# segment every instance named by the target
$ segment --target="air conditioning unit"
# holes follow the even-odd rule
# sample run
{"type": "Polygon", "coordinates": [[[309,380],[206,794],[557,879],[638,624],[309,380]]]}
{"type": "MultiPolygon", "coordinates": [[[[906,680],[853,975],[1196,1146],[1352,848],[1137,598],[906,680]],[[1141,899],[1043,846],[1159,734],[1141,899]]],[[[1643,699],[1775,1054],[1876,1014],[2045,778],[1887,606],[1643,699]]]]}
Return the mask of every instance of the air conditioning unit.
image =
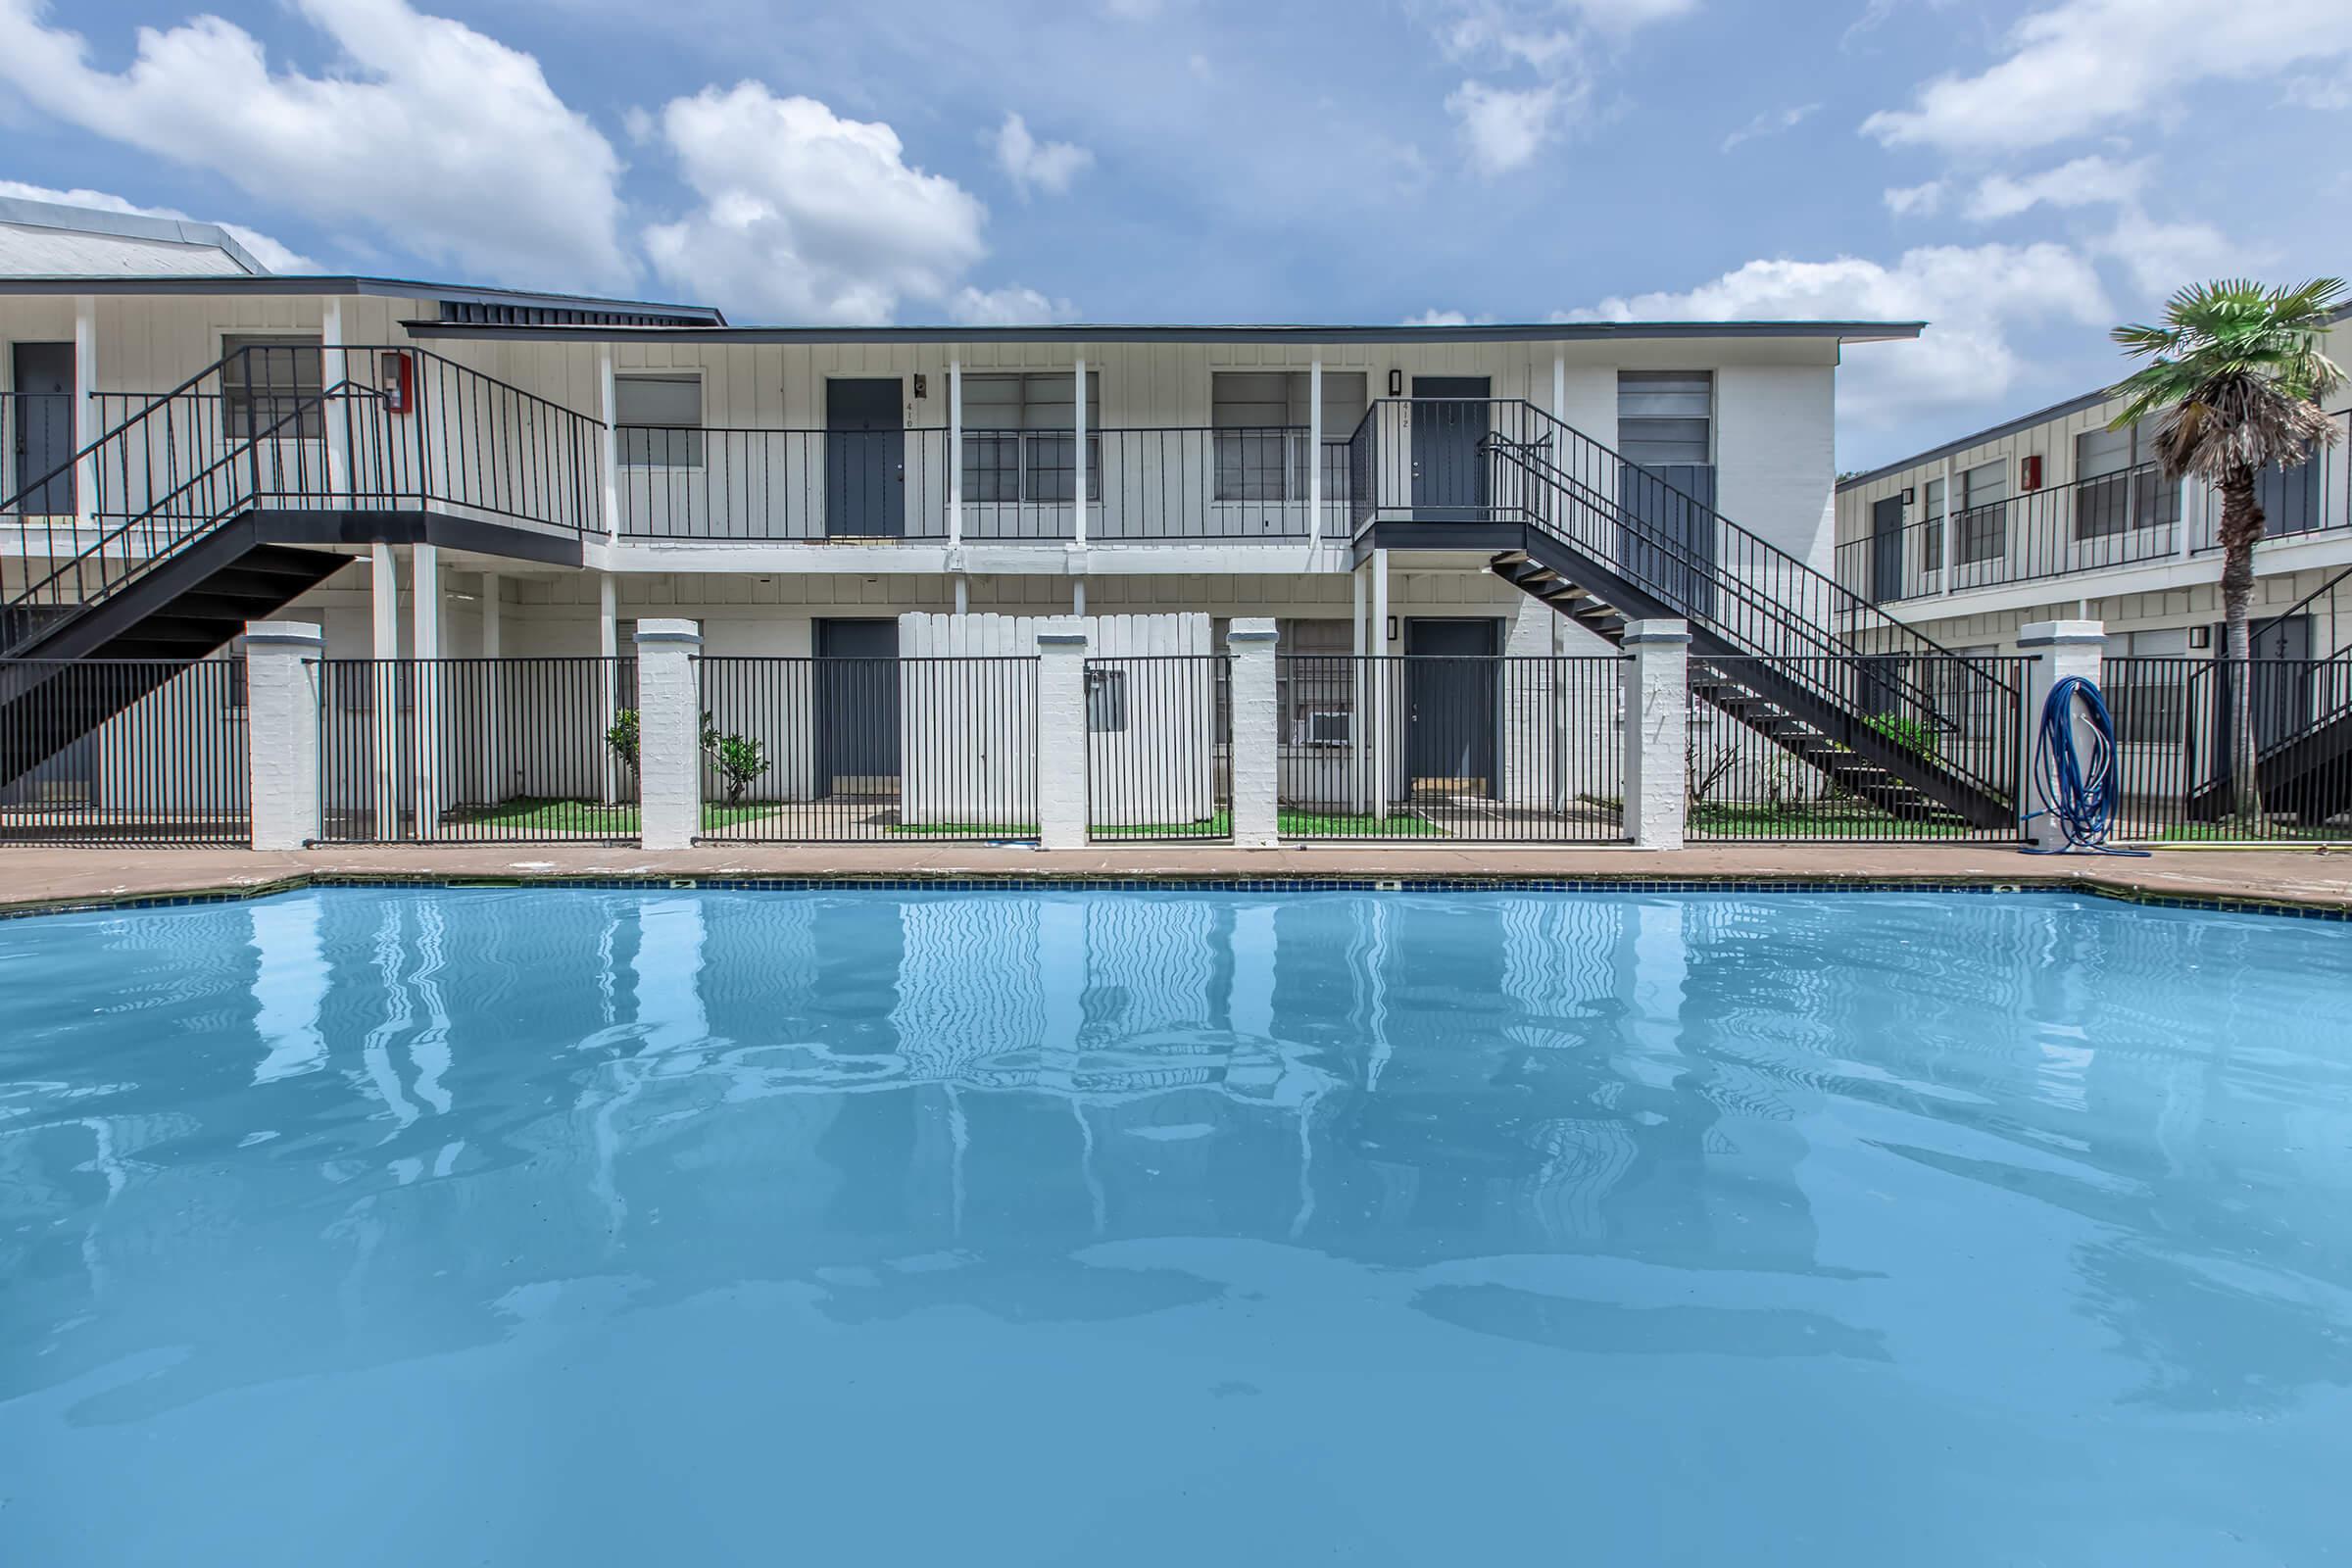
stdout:
{"type": "Polygon", "coordinates": [[[1347,710],[1310,711],[1301,716],[1298,726],[1298,744],[1313,746],[1344,746],[1349,742],[1351,727],[1351,715],[1347,710]]]}

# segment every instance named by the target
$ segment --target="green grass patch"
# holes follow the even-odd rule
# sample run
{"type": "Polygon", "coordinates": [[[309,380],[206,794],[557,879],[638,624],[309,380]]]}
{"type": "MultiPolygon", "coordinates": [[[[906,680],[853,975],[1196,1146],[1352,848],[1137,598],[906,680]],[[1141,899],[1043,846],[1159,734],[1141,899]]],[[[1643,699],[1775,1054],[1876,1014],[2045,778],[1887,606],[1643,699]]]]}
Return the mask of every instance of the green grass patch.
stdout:
{"type": "Polygon", "coordinates": [[[1904,819],[1886,812],[1840,805],[1803,808],[1701,804],[1690,809],[1689,826],[1693,837],[1722,838],[1856,838],[1879,839],[1956,839],[1970,837],[1974,830],[1964,822],[1904,819]]]}
{"type": "MultiPolygon", "coordinates": [[[[640,811],[635,804],[609,805],[571,800],[517,798],[492,806],[462,808],[448,814],[451,824],[481,825],[515,834],[535,833],[632,838],[640,833],[640,811]]],[[[757,820],[775,808],[771,806],[752,804],[729,806],[707,802],[702,808],[702,827],[705,832],[757,820]]]]}
{"type": "Polygon", "coordinates": [[[1383,838],[1401,837],[1447,837],[1443,827],[1423,816],[1401,812],[1379,816],[1366,813],[1324,813],[1283,808],[1278,814],[1278,833],[1285,838],[1346,837],[1383,838]]]}
{"type": "Polygon", "coordinates": [[[1041,830],[1034,824],[987,824],[949,822],[940,823],[893,824],[887,829],[892,835],[911,837],[968,838],[1009,840],[1036,840],[1041,830]]]}

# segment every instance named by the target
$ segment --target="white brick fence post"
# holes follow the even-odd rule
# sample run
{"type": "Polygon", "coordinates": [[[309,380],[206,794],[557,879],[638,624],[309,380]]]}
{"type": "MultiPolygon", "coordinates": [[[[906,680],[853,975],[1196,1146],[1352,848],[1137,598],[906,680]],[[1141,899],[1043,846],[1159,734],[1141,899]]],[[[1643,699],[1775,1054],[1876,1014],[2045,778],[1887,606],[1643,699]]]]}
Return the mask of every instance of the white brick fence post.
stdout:
{"type": "Polygon", "coordinates": [[[1279,725],[1276,662],[1277,624],[1272,618],[1236,618],[1230,625],[1227,641],[1231,659],[1230,701],[1230,777],[1233,842],[1240,849],[1270,849],[1279,846],[1279,725]]]}
{"type": "MultiPolygon", "coordinates": [[[[2019,631],[2019,647],[2027,660],[2019,732],[2019,809],[2026,841],[2036,850],[2062,849],[2065,835],[2053,817],[2034,814],[2041,809],[2032,765],[2043,710],[2051,690],[2066,676],[2081,676],[2095,683],[2100,677],[2105,642],[2104,622],[2093,620],[2059,620],[2025,624],[2019,631]]],[[[2078,708],[2075,716],[2077,750],[2087,756],[2091,743],[2078,708]]]]}
{"type": "Polygon", "coordinates": [[[302,849],[320,838],[319,722],[324,644],[321,627],[304,622],[255,621],[246,626],[248,780],[251,844],[255,851],[285,851],[302,849]]]}
{"type": "Polygon", "coordinates": [[[1039,658],[1036,770],[1041,849],[1053,850],[1084,849],[1088,842],[1088,741],[1085,668],[1090,639],[1081,621],[1047,620],[1037,636],[1039,658]]]}
{"type": "Polygon", "coordinates": [[[642,849],[674,850],[690,848],[700,829],[703,763],[701,752],[700,697],[694,658],[704,642],[697,622],[680,619],[647,619],[637,624],[638,688],[638,769],[642,849]]]}
{"type": "Polygon", "coordinates": [[[1687,808],[1688,653],[1690,635],[1687,622],[1677,619],[1636,620],[1626,627],[1622,647],[1631,657],[1625,674],[1623,754],[1624,834],[1637,848],[1662,850],[1684,847],[1687,808]]]}

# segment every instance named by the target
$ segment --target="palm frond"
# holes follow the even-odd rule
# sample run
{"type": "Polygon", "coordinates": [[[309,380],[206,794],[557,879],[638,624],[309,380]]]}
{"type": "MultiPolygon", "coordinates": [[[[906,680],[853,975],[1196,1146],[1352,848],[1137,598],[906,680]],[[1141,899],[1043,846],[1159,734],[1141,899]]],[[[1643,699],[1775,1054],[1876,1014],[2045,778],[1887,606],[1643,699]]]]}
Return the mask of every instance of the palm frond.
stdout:
{"type": "Polygon", "coordinates": [[[2321,349],[2322,333],[2345,305],[2346,285],[2340,278],[2319,277],[2291,287],[2267,288],[2251,278],[2219,279],[2184,286],[2168,301],[2163,325],[2132,324],[2116,327],[2110,336],[2130,357],[2147,362],[2109,390],[2123,402],[2114,429],[2153,417],[2159,421],[2155,444],[2159,460],[2173,476],[2193,472],[2218,480],[2240,468],[2301,463],[2313,448],[2335,439],[2335,425],[2319,413],[2318,402],[2343,382],[2343,372],[2321,349]]]}

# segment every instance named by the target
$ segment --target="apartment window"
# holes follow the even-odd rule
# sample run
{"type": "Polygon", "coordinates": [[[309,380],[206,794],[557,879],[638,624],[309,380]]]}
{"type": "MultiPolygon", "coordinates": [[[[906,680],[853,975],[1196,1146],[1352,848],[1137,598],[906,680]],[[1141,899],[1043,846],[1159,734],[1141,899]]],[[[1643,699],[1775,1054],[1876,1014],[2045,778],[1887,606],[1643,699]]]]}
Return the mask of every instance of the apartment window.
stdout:
{"type": "Polygon", "coordinates": [[[322,399],[323,377],[321,339],[316,335],[225,335],[222,339],[222,404],[226,434],[231,438],[320,438],[323,432],[322,399]]]}
{"type": "Polygon", "coordinates": [[[2105,659],[2130,662],[2103,664],[2100,681],[2121,742],[2129,744],[2181,744],[2184,739],[2187,680],[2191,670],[2187,627],[2109,634],[2105,640],[2105,659]]]}
{"type": "Polygon", "coordinates": [[[1283,743],[1311,747],[1345,746],[1350,738],[1354,699],[1353,627],[1347,619],[1281,619],[1277,623],[1277,700],[1283,743]]]}
{"type": "MultiPolygon", "coordinates": [[[[1076,459],[1074,372],[969,373],[962,378],[964,500],[979,503],[1069,503],[1074,497],[1076,459]]],[[[1101,404],[1099,371],[1087,374],[1088,500],[1102,500],[1100,442],[1101,404]]]]}
{"type": "Polygon", "coordinates": [[[1649,468],[1710,465],[1713,460],[1712,435],[1713,373],[1706,371],[1628,371],[1618,375],[1618,443],[1624,459],[1649,468]]]}
{"type": "Polygon", "coordinates": [[[614,399],[617,458],[622,466],[701,467],[705,465],[704,393],[701,375],[687,372],[655,374],[633,373],[614,377],[614,399]]]}
{"type": "MultiPolygon", "coordinates": [[[[1303,501],[1310,491],[1311,371],[1214,371],[1211,392],[1216,501],[1303,501]]],[[[1368,407],[1368,378],[1362,371],[1326,371],[1322,388],[1322,427],[1325,444],[1344,441],[1356,429],[1368,407]]]]}
{"type": "Polygon", "coordinates": [[[2151,435],[2137,423],[2120,430],[2096,429],[2082,432],[2075,438],[2076,491],[2073,533],[2078,541],[2116,537],[2136,530],[2168,526],[2179,519],[2179,487],[2165,482],[2153,466],[2151,435]]]}
{"type": "Polygon", "coordinates": [[[1939,571],[1943,563],[1946,487],[1941,477],[1927,482],[1924,488],[1923,525],[1919,532],[1921,543],[1919,567],[1922,572],[1939,571]]]}
{"type": "Polygon", "coordinates": [[[1960,474],[1961,504],[1956,540],[1958,561],[1963,565],[1997,560],[2005,553],[2005,504],[2008,498],[2007,462],[1998,461],[1967,469],[1960,474]]]}

